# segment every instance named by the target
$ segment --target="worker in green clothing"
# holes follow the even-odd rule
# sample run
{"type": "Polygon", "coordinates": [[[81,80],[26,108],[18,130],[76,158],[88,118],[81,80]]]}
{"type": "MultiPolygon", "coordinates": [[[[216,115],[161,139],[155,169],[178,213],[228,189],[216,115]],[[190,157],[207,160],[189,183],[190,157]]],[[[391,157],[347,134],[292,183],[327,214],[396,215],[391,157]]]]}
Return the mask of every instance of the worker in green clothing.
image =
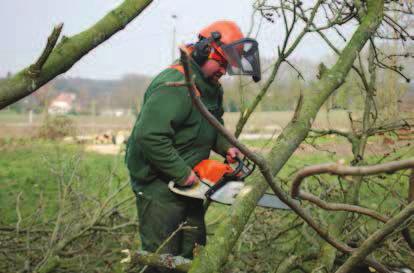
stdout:
{"type": "MultiPolygon", "coordinates": [[[[172,181],[181,186],[190,186],[198,180],[192,168],[201,161],[208,158],[212,150],[231,161],[242,154],[237,148],[233,147],[209,124],[192,103],[187,87],[170,84],[184,81],[183,68],[178,64],[174,64],[157,75],[146,91],[142,108],[127,145],[126,163],[130,173],[132,187],[136,197],[140,233],[143,251],[155,252],[166,239],[184,222],[193,228],[178,231],[163,248],[161,252],[183,257],[192,258],[194,245],[204,245],[206,241],[203,204],[202,200],[178,195],[169,190],[168,183],[172,181]]],[[[243,75],[251,75],[256,82],[260,80],[260,66],[257,42],[253,39],[245,38],[237,25],[231,21],[217,21],[202,30],[199,34],[199,41],[186,46],[191,56],[191,67],[195,77],[195,83],[200,93],[201,100],[213,115],[222,122],[223,108],[223,92],[219,80],[225,73],[243,75]]],[[[150,267],[146,272],[175,272],[150,267]]]]}

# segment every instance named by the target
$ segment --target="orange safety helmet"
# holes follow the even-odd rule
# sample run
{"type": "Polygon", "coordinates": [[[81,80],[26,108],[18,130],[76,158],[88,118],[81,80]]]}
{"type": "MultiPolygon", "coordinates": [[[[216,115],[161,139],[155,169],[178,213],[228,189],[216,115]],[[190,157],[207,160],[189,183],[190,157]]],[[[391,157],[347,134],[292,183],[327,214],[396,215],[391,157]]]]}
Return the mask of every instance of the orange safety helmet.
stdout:
{"type": "Polygon", "coordinates": [[[200,31],[199,36],[200,40],[205,39],[211,41],[209,43],[214,50],[211,51],[209,58],[221,61],[225,61],[228,65],[227,69],[230,75],[251,75],[256,82],[260,81],[261,77],[260,60],[259,55],[258,44],[256,40],[249,38],[245,38],[240,29],[235,22],[227,20],[220,20],[211,24],[200,31]]]}
{"type": "MultiPolygon", "coordinates": [[[[199,34],[199,38],[205,38],[207,39],[211,37],[211,33],[215,32],[219,32],[221,35],[220,42],[225,45],[231,44],[244,38],[244,36],[240,29],[235,22],[226,20],[221,20],[215,22],[201,30],[199,34]]],[[[215,41],[210,45],[221,54],[221,56],[225,58],[225,54],[222,49],[220,44],[219,46],[215,41]]]]}

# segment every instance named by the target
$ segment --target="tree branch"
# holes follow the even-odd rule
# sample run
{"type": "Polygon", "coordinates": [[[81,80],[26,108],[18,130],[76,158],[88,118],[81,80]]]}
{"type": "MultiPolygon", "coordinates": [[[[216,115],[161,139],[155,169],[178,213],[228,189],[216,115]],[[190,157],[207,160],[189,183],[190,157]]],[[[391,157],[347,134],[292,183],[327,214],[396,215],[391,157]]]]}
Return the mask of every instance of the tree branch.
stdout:
{"type": "Polygon", "coordinates": [[[322,200],[316,196],[312,194],[305,192],[300,191],[298,197],[304,200],[306,200],[313,203],[319,207],[326,210],[333,211],[345,211],[357,213],[365,215],[375,219],[379,221],[384,222],[388,221],[389,218],[382,215],[381,215],[375,211],[362,207],[359,206],[340,203],[329,203],[325,201],[322,200]]]}
{"type": "Polygon", "coordinates": [[[299,195],[300,190],[300,186],[304,178],[308,177],[313,175],[326,173],[343,176],[347,175],[358,176],[372,175],[380,173],[390,173],[401,170],[406,169],[410,169],[414,167],[414,159],[406,159],[408,160],[394,161],[390,162],[376,165],[369,166],[353,167],[340,165],[336,163],[331,163],[316,165],[304,168],[298,172],[293,180],[291,191],[291,196],[296,199],[299,195]]]}
{"type": "Polygon", "coordinates": [[[154,0],[124,0],[123,3],[109,13],[94,25],[88,29],[70,38],[65,37],[49,54],[50,47],[47,48],[33,68],[26,68],[10,78],[4,79],[0,84],[0,110],[32,93],[52,79],[61,74],[67,71],[79,60],[90,51],[108,39],[113,35],[122,29],[142,12],[154,0]],[[30,70],[34,73],[35,77],[30,76],[30,70]],[[36,69],[40,69],[37,75],[36,69]]]}
{"type": "Polygon", "coordinates": [[[181,272],[188,272],[191,265],[191,260],[183,257],[177,256],[173,256],[169,254],[161,254],[151,253],[144,251],[137,251],[131,254],[130,250],[123,250],[122,252],[128,256],[121,261],[122,264],[128,264],[128,267],[131,267],[131,265],[144,264],[150,266],[160,267],[164,268],[173,269],[177,270],[181,272]]]}
{"type": "Polygon", "coordinates": [[[42,70],[43,66],[49,57],[53,50],[56,44],[61,33],[63,27],[63,23],[58,24],[60,25],[55,26],[51,34],[48,38],[46,46],[38,60],[36,62],[30,66],[27,72],[31,78],[37,78],[42,70]]]}

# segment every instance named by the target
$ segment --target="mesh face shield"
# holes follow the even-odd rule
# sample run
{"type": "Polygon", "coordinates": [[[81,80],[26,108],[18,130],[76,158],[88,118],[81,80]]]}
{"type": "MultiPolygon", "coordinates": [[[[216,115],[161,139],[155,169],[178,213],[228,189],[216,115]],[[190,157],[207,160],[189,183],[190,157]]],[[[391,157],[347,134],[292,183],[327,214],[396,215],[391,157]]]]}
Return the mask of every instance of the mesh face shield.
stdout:
{"type": "Polygon", "coordinates": [[[255,40],[250,38],[246,38],[227,45],[222,45],[221,48],[228,62],[228,66],[227,70],[230,75],[248,75],[252,76],[254,81],[256,82],[260,81],[261,77],[260,59],[259,57],[258,42],[255,40]]]}

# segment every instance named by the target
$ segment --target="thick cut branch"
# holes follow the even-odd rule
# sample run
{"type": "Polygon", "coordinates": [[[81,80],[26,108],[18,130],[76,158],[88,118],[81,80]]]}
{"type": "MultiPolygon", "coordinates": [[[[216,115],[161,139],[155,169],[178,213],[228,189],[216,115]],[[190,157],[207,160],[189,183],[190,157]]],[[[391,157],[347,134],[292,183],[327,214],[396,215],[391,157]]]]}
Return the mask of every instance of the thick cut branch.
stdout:
{"type": "Polygon", "coordinates": [[[302,266],[307,261],[314,259],[318,256],[316,253],[310,253],[303,256],[290,256],[282,262],[274,273],[289,273],[295,270],[297,267],[302,266]]]}
{"type": "Polygon", "coordinates": [[[121,251],[126,254],[127,258],[124,259],[120,262],[127,265],[130,269],[138,265],[143,265],[159,267],[163,268],[174,269],[181,272],[187,272],[191,265],[191,260],[183,257],[177,256],[173,256],[169,254],[161,254],[151,253],[143,251],[139,251],[132,253],[128,250],[121,251]]]}
{"type": "MultiPolygon", "coordinates": [[[[357,54],[375,31],[381,22],[384,2],[376,0],[371,0],[367,2],[368,11],[352,38],[342,52],[336,64],[324,74],[321,80],[315,86],[315,91],[311,92],[305,97],[296,122],[290,122],[277,140],[270,153],[266,164],[258,165],[262,173],[266,174],[264,181],[259,174],[253,175],[252,179],[248,181],[229,211],[228,216],[216,230],[215,235],[209,242],[199,256],[195,257],[190,273],[211,272],[217,272],[222,266],[248,220],[257,202],[266,190],[268,183],[281,200],[287,204],[310,225],[317,231],[320,236],[342,251],[347,252],[353,251],[350,248],[338,243],[330,237],[328,233],[317,226],[313,226],[314,222],[295,202],[284,193],[279,185],[272,179],[281,169],[299,145],[306,137],[319,109],[329,96],[341,85],[352,66],[357,54]],[[266,166],[271,165],[271,170],[266,166]]],[[[376,269],[381,272],[390,272],[377,264],[376,269]]],[[[225,135],[234,146],[235,140],[225,135]]],[[[259,157],[261,162],[265,161],[259,157]]]]}
{"type": "Polygon", "coordinates": [[[351,272],[354,266],[358,265],[362,261],[373,251],[381,244],[386,237],[392,233],[407,220],[413,217],[414,213],[414,202],[411,202],[410,204],[394,217],[387,222],[382,228],[371,235],[352,255],[335,273],[346,273],[351,272]]]}
{"type": "Polygon", "coordinates": [[[122,4],[110,12],[93,26],[86,30],[72,37],[66,37],[48,54],[47,50],[33,67],[24,69],[12,77],[3,80],[0,84],[0,110],[32,93],[52,79],[61,74],[67,71],[79,60],[89,52],[108,39],[117,32],[125,28],[125,26],[140,14],[154,0],[125,0],[122,4]],[[36,77],[31,77],[34,71],[36,77]],[[36,69],[40,69],[37,75],[36,69]]]}

